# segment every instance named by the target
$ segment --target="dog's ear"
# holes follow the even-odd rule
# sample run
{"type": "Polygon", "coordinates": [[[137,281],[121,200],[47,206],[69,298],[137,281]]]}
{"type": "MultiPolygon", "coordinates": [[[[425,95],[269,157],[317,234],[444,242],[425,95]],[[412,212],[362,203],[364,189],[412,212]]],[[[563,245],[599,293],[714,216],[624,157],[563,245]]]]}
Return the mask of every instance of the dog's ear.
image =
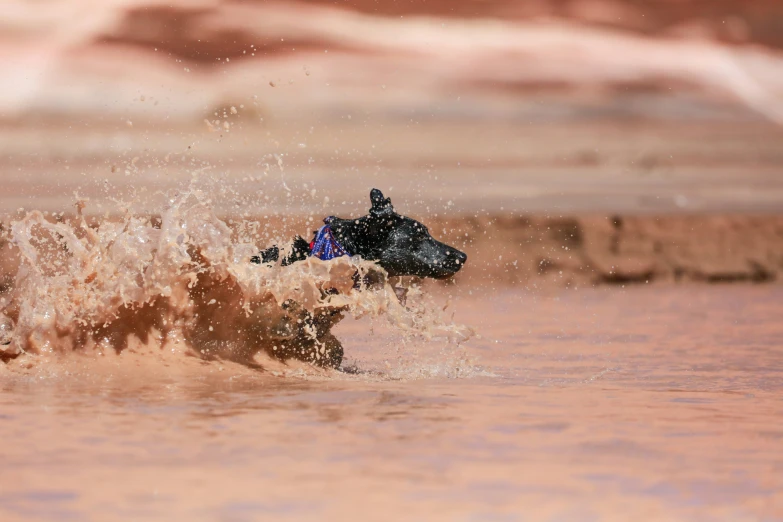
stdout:
{"type": "Polygon", "coordinates": [[[384,196],[380,190],[373,188],[370,194],[370,197],[372,205],[369,213],[373,215],[378,215],[390,213],[393,213],[394,211],[390,198],[384,198],[384,196]]]}

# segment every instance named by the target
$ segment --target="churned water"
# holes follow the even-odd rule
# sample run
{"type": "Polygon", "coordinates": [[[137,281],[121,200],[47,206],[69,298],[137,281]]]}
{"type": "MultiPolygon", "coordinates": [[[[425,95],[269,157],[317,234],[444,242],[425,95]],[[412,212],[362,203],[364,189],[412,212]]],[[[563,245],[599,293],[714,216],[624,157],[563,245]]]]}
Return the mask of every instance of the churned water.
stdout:
{"type": "Polygon", "coordinates": [[[175,350],[139,343],[125,350],[82,350],[19,356],[1,366],[0,411],[0,519],[167,520],[349,519],[354,520],[780,520],[783,515],[783,321],[783,290],[773,286],[682,286],[570,291],[542,298],[516,290],[457,299],[455,320],[475,326],[479,335],[465,343],[405,338],[392,323],[374,320],[344,321],[334,329],[346,348],[348,371],[321,370],[303,363],[282,363],[256,356],[262,369],[239,362],[194,357],[178,344],[175,350]]]}

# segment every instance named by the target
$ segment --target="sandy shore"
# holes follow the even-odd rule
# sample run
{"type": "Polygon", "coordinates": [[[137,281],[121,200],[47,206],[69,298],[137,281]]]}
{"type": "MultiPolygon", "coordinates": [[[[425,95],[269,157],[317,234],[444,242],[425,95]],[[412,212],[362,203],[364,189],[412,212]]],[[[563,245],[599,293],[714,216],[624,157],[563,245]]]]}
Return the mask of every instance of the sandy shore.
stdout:
{"type": "MultiPolygon", "coordinates": [[[[532,291],[561,287],[577,288],[599,285],[617,285],[696,282],[703,283],[766,283],[783,281],[783,216],[730,214],[718,215],[663,215],[659,216],[589,215],[562,216],[489,214],[477,216],[423,219],[434,236],[465,251],[470,262],[451,281],[430,283],[434,286],[446,285],[452,291],[462,292],[478,286],[487,287],[523,286],[532,291]]],[[[280,232],[280,238],[306,233],[315,226],[304,217],[287,216],[284,223],[281,218],[255,219],[280,232]]],[[[0,280],[5,291],[11,287],[18,262],[18,254],[10,243],[3,241],[0,280]]],[[[269,246],[259,240],[258,248],[269,246]]]]}
{"type": "MultiPolygon", "coordinates": [[[[32,209],[49,213],[51,219],[68,219],[78,199],[92,219],[117,219],[125,212],[157,216],[173,193],[193,185],[209,193],[214,210],[230,222],[257,221],[259,248],[272,237],[282,242],[296,234],[308,235],[326,215],[359,216],[366,213],[369,188],[378,187],[391,197],[398,211],[426,222],[435,236],[467,251],[470,262],[456,280],[460,286],[499,284],[584,287],[589,285],[689,281],[718,282],[736,281],[763,282],[780,280],[783,259],[783,130],[766,122],[729,123],[601,121],[551,124],[489,121],[417,122],[371,118],[324,122],[272,121],[260,126],[242,113],[227,113],[223,130],[205,124],[185,127],[99,122],[68,123],[35,121],[0,128],[0,168],[5,182],[0,198],[3,228],[32,209]]],[[[7,289],[17,262],[8,244],[2,254],[2,283],[7,289]]]]}
{"type": "Polygon", "coordinates": [[[764,122],[609,121],[549,122],[482,120],[433,121],[385,118],[363,114],[328,120],[269,121],[259,125],[248,112],[232,115],[227,108],[218,125],[202,123],[176,127],[136,120],[131,127],[124,121],[36,121],[0,127],[0,174],[4,182],[0,197],[0,213],[13,215],[19,208],[68,213],[78,198],[88,199],[87,214],[121,213],[124,204],[140,213],[159,213],[167,203],[166,193],[186,187],[195,179],[209,190],[219,188],[213,204],[221,215],[313,214],[317,220],[328,214],[362,215],[370,188],[378,187],[391,197],[401,212],[429,217],[485,214],[517,214],[570,215],[592,213],[651,214],[686,213],[783,213],[783,128],[764,122]]]}

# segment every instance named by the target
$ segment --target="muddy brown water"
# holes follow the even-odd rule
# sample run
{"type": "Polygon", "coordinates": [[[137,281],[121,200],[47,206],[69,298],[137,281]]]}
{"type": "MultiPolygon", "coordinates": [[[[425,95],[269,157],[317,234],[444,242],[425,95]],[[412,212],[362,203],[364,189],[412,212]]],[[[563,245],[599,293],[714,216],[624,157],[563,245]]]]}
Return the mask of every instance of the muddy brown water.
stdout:
{"type": "Polygon", "coordinates": [[[391,330],[364,320],[344,322],[336,329],[356,373],[309,370],[306,365],[269,367],[264,372],[227,362],[205,362],[168,348],[113,355],[22,356],[0,367],[0,519],[5,520],[557,520],[779,520],[783,518],[783,289],[777,286],[651,286],[573,291],[538,297],[518,289],[490,295],[466,294],[452,303],[457,319],[476,327],[480,336],[457,348],[434,341],[402,346],[391,330]]]}

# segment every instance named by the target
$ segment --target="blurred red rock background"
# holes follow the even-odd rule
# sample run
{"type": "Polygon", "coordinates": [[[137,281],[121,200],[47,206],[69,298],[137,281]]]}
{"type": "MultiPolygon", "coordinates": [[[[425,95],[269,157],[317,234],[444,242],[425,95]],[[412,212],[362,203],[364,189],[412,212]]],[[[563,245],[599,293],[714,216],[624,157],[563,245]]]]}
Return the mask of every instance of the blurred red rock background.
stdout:
{"type": "Polygon", "coordinates": [[[311,118],[315,115],[343,117],[351,112],[438,118],[496,118],[532,120],[567,118],[631,117],[783,120],[783,3],[772,0],[624,0],[438,1],[416,0],[336,2],[319,1],[139,0],[6,0],[0,16],[0,118],[7,121],[38,115],[88,118],[141,116],[160,121],[200,121],[222,106],[243,105],[259,117],[311,118]]]}

